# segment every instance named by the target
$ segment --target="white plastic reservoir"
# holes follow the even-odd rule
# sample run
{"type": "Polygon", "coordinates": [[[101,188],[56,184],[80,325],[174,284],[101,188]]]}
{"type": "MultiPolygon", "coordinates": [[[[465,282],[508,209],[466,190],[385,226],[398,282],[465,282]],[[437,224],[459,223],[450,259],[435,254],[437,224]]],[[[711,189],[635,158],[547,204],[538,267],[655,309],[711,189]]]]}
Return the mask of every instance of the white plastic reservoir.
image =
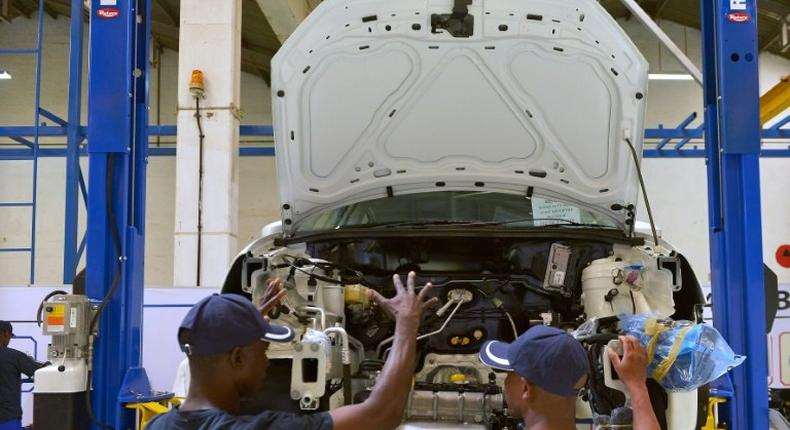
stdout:
{"type": "Polygon", "coordinates": [[[630,250],[629,255],[617,255],[602,259],[594,260],[582,273],[582,299],[588,319],[636,313],[653,313],[660,317],[668,317],[674,313],[674,304],[672,296],[672,273],[668,270],[658,268],[656,259],[638,250],[630,250]]]}

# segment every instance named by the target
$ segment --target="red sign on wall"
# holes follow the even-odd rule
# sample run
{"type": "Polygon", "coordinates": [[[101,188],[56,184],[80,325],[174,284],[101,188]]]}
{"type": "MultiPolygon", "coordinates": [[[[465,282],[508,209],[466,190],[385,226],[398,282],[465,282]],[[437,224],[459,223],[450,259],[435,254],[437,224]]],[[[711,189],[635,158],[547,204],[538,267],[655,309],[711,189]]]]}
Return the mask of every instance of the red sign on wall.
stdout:
{"type": "Polygon", "coordinates": [[[776,259],[779,265],[785,268],[790,268],[790,245],[785,244],[779,247],[776,252],[776,259]]]}

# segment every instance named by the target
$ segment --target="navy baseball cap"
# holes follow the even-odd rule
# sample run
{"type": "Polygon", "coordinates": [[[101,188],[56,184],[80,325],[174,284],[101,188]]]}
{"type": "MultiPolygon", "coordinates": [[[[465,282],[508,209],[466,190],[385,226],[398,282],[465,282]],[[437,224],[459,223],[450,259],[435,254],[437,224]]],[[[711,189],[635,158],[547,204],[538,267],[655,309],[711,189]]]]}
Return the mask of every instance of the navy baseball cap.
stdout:
{"type": "Polygon", "coordinates": [[[294,337],[294,332],[290,327],[271,324],[263,317],[258,309],[245,297],[234,294],[214,294],[203,299],[193,306],[182,321],[179,330],[179,341],[182,351],[191,356],[198,356],[218,354],[227,352],[236,347],[249,345],[257,341],[272,342],[290,342],[294,337]],[[188,342],[183,342],[181,335],[183,330],[190,330],[188,342]]]}
{"type": "Polygon", "coordinates": [[[580,390],[576,386],[580,379],[589,373],[589,361],[585,350],[580,342],[564,331],[553,327],[536,326],[529,329],[511,343],[496,341],[487,341],[480,350],[479,357],[482,363],[494,369],[514,372],[550,393],[565,397],[576,396],[580,390]]]}
{"type": "Polygon", "coordinates": [[[0,320],[0,332],[8,332],[13,333],[13,327],[11,323],[7,321],[0,320]]]}

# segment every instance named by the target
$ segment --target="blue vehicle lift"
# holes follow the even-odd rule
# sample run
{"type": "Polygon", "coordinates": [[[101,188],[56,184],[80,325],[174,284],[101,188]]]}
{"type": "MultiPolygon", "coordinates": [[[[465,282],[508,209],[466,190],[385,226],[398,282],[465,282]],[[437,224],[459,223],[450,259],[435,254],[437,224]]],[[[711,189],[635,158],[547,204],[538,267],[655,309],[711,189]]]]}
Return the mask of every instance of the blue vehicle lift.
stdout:
{"type": "MultiPolygon", "coordinates": [[[[33,126],[0,127],[0,136],[24,143],[32,136],[33,144],[21,149],[0,149],[0,160],[36,159],[40,156],[65,156],[67,160],[64,283],[70,283],[86,241],[77,245],[77,218],[80,189],[87,204],[87,293],[94,300],[106,299],[93,365],[93,403],[97,419],[118,429],[131,427],[133,416],[121,403],[151,396],[141,361],[141,344],[146,160],[149,155],[173,156],[175,147],[148,148],[148,136],[175,136],[175,126],[147,126],[150,0],[117,0],[117,17],[99,18],[100,0],[92,0],[88,127],[79,125],[82,52],[82,1],[72,0],[68,122],[39,108],[42,13],[39,17],[38,48],[13,50],[13,54],[37,52],[36,120],[33,126]],[[45,136],[67,136],[66,148],[39,148],[38,139],[45,136]],[[90,178],[87,193],[79,166],[79,156],[89,156],[90,178]],[[57,126],[41,126],[39,114],[53,121],[57,126]],[[81,144],[88,137],[87,149],[81,144]]],[[[709,218],[715,323],[734,349],[749,358],[732,372],[735,397],[721,415],[732,430],[768,428],[767,371],[760,208],[759,157],[790,157],[790,146],[761,143],[761,139],[790,139],[790,116],[767,129],[760,129],[757,79],[758,61],[755,1],[701,0],[704,86],[704,122],[692,127],[698,115],[692,114],[676,127],[645,129],[645,138],[658,143],[644,147],[645,158],[706,157],[708,173],[709,218]],[[746,22],[728,21],[731,4],[745,4],[746,22]],[[692,142],[704,138],[704,150],[692,142]]],[[[270,125],[241,126],[241,136],[273,136],[270,125]]],[[[240,147],[241,156],[274,156],[273,147],[240,147]]]]}
{"type": "Polygon", "coordinates": [[[757,6],[755,1],[701,0],[703,69],[704,79],[705,132],[708,178],[710,253],[712,276],[712,301],[714,324],[735,350],[747,356],[746,362],[732,371],[734,398],[724,409],[724,419],[732,429],[768,429],[768,369],[760,194],[760,154],[761,150],[759,108],[757,25],[757,6]],[[746,22],[738,22],[737,17],[748,16],[746,22]]]}
{"type": "MultiPolygon", "coordinates": [[[[89,159],[86,293],[92,300],[101,300],[100,333],[94,345],[93,372],[93,408],[96,420],[116,429],[135,428],[134,413],[122,405],[131,398],[143,399],[149,396],[150,385],[142,367],[142,334],[146,173],[148,138],[148,94],[150,34],[150,0],[92,0],[90,23],[89,57],[87,150],[89,159]]],[[[82,11],[81,1],[72,0],[72,13],[82,11]]]]}

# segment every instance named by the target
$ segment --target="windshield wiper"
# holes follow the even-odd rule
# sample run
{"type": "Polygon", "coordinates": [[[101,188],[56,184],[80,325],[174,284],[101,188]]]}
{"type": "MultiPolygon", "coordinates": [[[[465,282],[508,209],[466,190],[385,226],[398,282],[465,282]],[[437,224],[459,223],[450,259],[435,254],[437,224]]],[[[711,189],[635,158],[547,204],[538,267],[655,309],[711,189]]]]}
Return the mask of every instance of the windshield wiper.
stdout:
{"type": "Polygon", "coordinates": [[[521,223],[533,223],[527,227],[544,228],[571,227],[598,228],[612,229],[613,227],[604,225],[580,223],[569,220],[557,218],[521,218],[498,221],[476,221],[454,220],[435,220],[403,221],[387,222],[339,226],[335,227],[336,230],[349,229],[384,228],[415,227],[446,226],[456,226],[477,228],[482,227],[500,226],[521,223]],[[550,223],[539,225],[534,225],[534,222],[550,222],[550,223]]]}
{"type": "Polygon", "coordinates": [[[612,229],[616,227],[606,225],[587,223],[582,223],[560,218],[522,218],[520,219],[513,219],[498,221],[475,222],[470,224],[472,226],[479,226],[483,227],[490,226],[499,226],[522,223],[532,223],[528,227],[540,228],[563,227],[573,227],[596,228],[612,229]],[[536,226],[535,222],[542,224],[536,226]]]}
{"type": "Polygon", "coordinates": [[[467,225],[475,223],[470,221],[448,220],[421,220],[419,221],[401,221],[385,222],[362,224],[348,225],[338,226],[334,228],[338,230],[345,229],[385,228],[410,227],[444,226],[442,225],[467,225]]]}

